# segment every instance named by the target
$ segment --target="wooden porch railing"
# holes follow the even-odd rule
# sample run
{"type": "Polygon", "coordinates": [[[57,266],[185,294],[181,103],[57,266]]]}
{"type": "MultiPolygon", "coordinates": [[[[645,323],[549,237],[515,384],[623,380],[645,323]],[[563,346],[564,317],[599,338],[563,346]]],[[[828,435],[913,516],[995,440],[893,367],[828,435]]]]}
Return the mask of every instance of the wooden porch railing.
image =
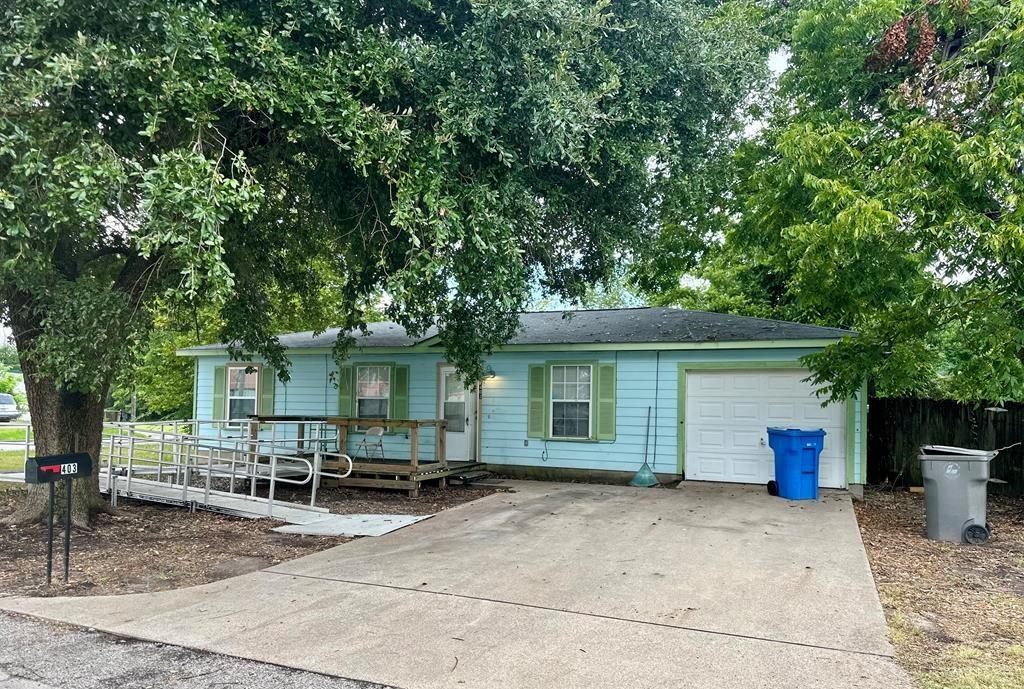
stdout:
{"type": "Polygon", "coordinates": [[[410,468],[413,474],[418,470],[420,441],[419,432],[421,428],[436,428],[434,462],[440,463],[442,468],[447,468],[446,451],[446,433],[447,421],[443,419],[402,419],[327,417],[325,421],[338,427],[338,447],[342,452],[347,446],[349,429],[357,426],[362,427],[380,426],[389,429],[408,429],[410,445],[409,453],[410,457],[410,468]]]}
{"type": "MultiPolygon", "coordinates": [[[[296,436],[293,440],[299,453],[310,446],[327,440],[318,432],[313,439],[306,433],[305,424],[324,424],[337,428],[337,451],[347,456],[350,429],[378,426],[394,431],[407,431],[409,438],[409,463],[397,458],[380,461],[353,457],[350,465],[343,467],[352,471],[347,477],[335,480],[324,480],[324,486],[334,486],[407,490],[410,497],[418,497],[421,483],[437,481],[442,488],[446,485],[448,476],[463,471],[467,462],[456,462],[453,467],[448,464],[446,453],[447,420],[443,419],[354,418],[327,416],[251,416],[250,430],[248,441],[255,447],[259,442],[259,423],[284,422],[297,424],[296,436]],[[434,458],[420,462],[421,439],[420,429],[435,428],[434,458]]],[[[332,471],[338,468],[335,460],[324,460],[323,470],[332,471]]]]}

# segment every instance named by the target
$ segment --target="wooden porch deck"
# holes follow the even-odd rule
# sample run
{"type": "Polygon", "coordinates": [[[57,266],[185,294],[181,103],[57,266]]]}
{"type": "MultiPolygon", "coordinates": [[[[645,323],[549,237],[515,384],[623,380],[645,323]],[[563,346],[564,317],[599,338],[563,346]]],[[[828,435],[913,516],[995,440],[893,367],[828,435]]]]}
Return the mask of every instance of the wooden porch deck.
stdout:
{"type": "MultiPolygon", "coordinates": [[[[324,479],[321,484],[327,487],[356,487],[382,489],[407,490],[410,497],[418,497],[421,484],[436,480],[441,487],[447,486],[447,477],[464,473],[483,465],[475,461],[448,461],[446,457],[446,437],[447,421],[443,419],[412,419],[331,417],[315,418],[315,420],[336,426],[338,430],[337,444],[340,452],[347,452],[350,429],[377,426],[408,432],[409,441],[409,457],[371,460],[354,457],[351,474],[345,479],[324,479]],[[419,458],[420,446],[420,430],[426,428],[435,429],[433,459],[421,462],[419,458]]],[[[253,416],[256,421],[313,421],[312,417],[266,416],[253,416]]],[[[325,471],[334,472],[342,466],[340,461],[323,460],[322,466],[325,471]]]]}
{"type": "MultiPolygon", "coordinates": [[[[335,480],[323,479],[322,485],[330,487],[356,487],[382,489],[407,490],[410,497],[418,497],[420,487],[424,482],[438,481],[438,486],[445,487],[449,476],[461,474],[481,466],[479,462],[462,461],[421,463],[414,468],[410,462],[394,459],[387,459],[379,462],[353,461],[352,474],[348,478],[335,480]]],[[[324,469],[333,470],[329,463],[324,462],[324,469]]]]}

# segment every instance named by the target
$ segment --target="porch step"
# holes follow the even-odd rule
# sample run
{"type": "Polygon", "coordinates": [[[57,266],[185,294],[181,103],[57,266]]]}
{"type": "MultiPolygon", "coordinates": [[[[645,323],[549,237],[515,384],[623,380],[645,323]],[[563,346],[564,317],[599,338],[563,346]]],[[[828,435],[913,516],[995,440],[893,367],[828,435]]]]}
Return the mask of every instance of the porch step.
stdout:
{"type": "Polygon", "coordinates": [[[478,470],[474,470],[452,474],[449,478],[450,481],[457,481],[464,485],[469,485],[473,482],[488,478],[490,478],[493,474],[489,471],[480,469],[478,470]]]}

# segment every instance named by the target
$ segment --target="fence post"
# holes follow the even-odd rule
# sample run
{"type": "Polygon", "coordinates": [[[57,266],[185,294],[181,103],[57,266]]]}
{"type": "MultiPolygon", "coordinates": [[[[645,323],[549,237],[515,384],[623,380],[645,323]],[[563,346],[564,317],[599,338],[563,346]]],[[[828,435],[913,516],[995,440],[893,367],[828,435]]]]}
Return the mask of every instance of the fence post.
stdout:
{"type": "Polygon", "coordinates": [[[321,462],[321,453],[319,448],[314,451],[313,462],[313,470],[310,505],[311,507],[315,506],[316,497],[320,482],[321,462]]]}
{"type": "Polygon", "coordinates": [[[133,467],[135,431],[135,428],[130,428],[129,433],[128,462],[126,485],[126,491],[130,493],[131,491],[131,487],[133,467]]]}
{"type": "Polygon", "coordinates": [[[110,493],[111,507],[116,509],[117,503],[117,478],[113,468],[113,456],[114,436],[112,433],[110,444],[110,452],[108,453],[107,462],[108,489],[110,493]]]}
{"type": "Polygon", "coordinates": [[[162,470],[164,462],[163,458],[165,446],[165,425],[161,422],[160,429],[160,438],[158,454],[157,475],[157,481],[158,483],[162,482],[162,470]]]}
{"type": "Polygon", "coordinates": [[[184,461],[184,465],[182,469],[182,499],[187,505],[188,499],[188,490],[190,479],[190,458],[192,454],[192,444],[190,443],[185,446],[184,461]]]}
{"type": "Polygon", "coordinates": [[[273,505],[275,492],[276,472],[276,468],[277,458],[276,454],[272,454],[270,458],[270,471],[268,497],[268,508],[267,513],[268,517],[273,517],[273,505]]]}
{"type": "Polygon", "coordinates": [[[207,474],[205,483],[204,504],[208,505],[211,487],[212,478],[213,456],[213,448],[208,448],[207,474]]]}

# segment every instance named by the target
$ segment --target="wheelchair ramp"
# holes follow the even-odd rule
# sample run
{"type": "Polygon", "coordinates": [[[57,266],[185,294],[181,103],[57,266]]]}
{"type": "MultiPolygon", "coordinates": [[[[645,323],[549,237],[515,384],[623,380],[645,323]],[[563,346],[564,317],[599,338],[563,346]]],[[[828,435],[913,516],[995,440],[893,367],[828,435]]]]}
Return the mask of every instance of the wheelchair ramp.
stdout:
{"type": "Polygon", "coordinates": [[[160,423],[107,423],[100,458],[99,482],[101,492],[110,495],[112,506],[121,498],[130,498],[247,518],[269,518],[300,525],[330,517],[329,510],[315,506],[317,493],[322,480],[343,480],[351,474],[352,463],[347,455],[337,452],[337,433],[334,428],[317,421],[278,422],[189,420],[160,423]],[[309,487],[309,504],[281,500],[275,497],[277,487],[309,487]]]}
{"type": "MultiPolygon", "coordinates": [[[[116,477],[117,497],[181,506],[194,510],[210,511],[237,517],[250,518],[270,518],[286,522],[292,525],[299,525],[324,519],[330,513],[326,509],[278,500],[271,500],[213,490],[207,495],[203,489],[138,478],[134,478],[130,484],[122,477],[116,477]]],[[[105,469],[100,472],[99,480],[101,493],[110,495],[110,482],[105,469]]]]}

